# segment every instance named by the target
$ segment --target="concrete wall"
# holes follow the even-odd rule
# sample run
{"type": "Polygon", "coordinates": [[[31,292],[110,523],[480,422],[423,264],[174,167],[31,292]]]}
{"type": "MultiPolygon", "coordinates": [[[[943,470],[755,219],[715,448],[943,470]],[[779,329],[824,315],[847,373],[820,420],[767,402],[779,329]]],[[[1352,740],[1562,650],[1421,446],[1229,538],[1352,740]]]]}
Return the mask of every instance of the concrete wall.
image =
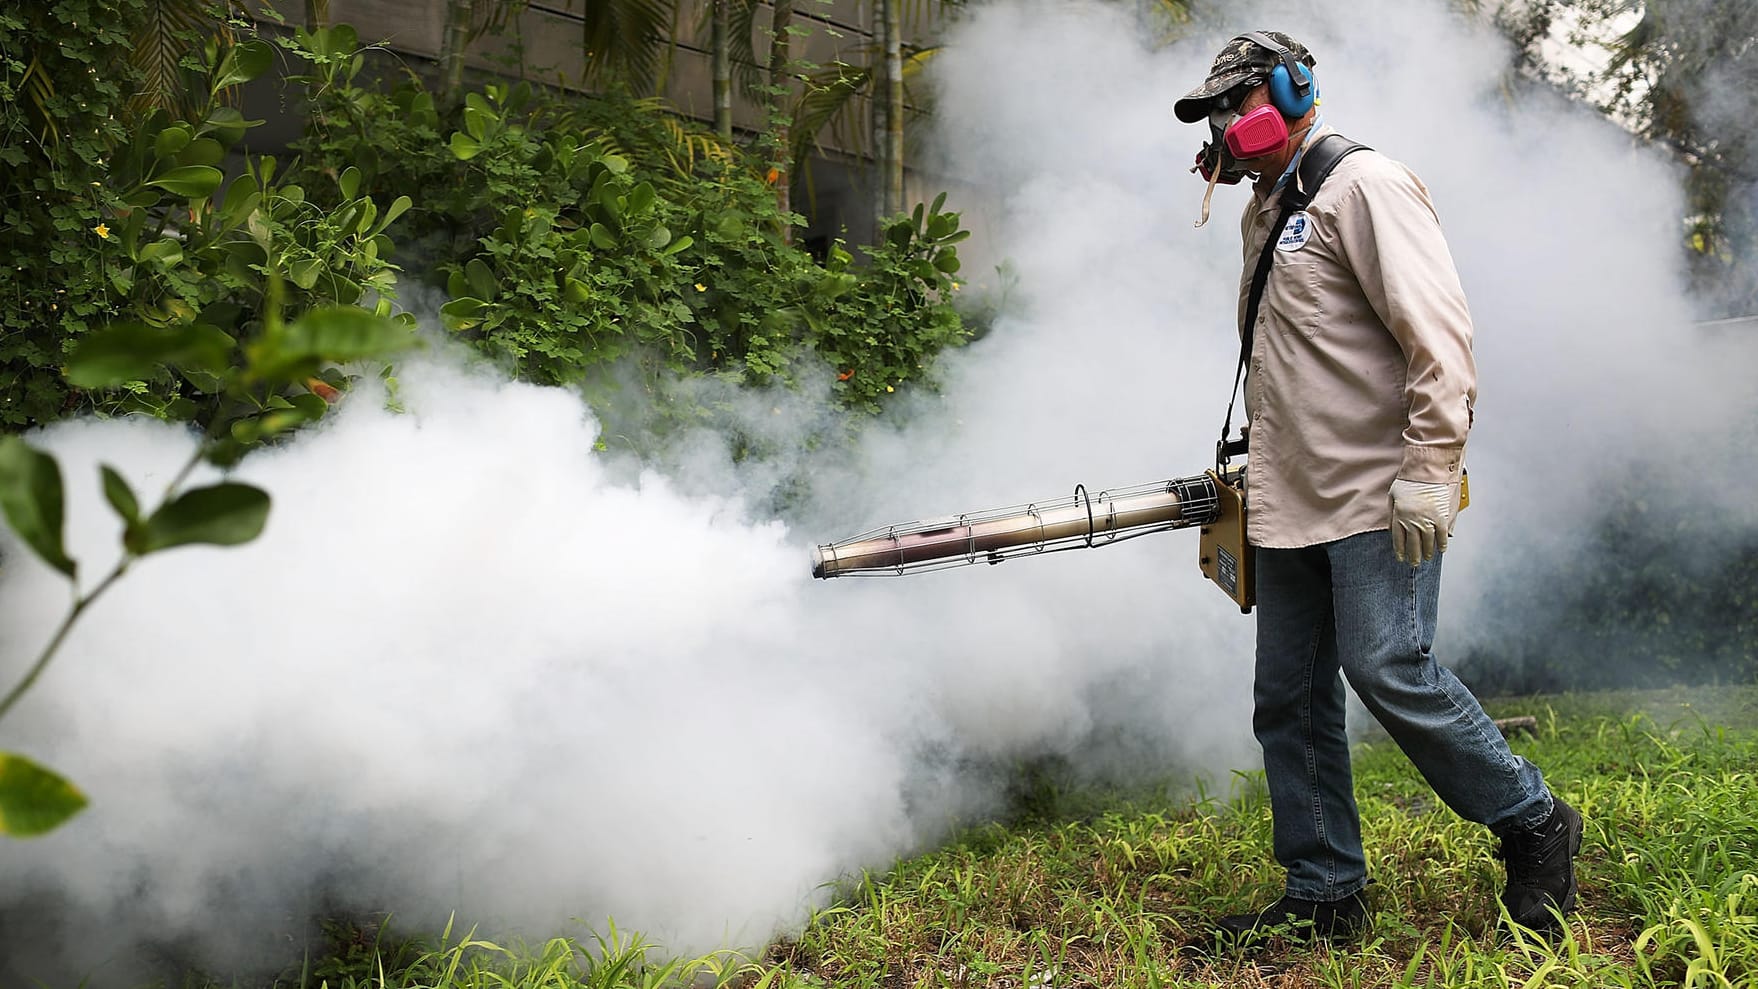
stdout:
{"type": "MultiPolygon", "coordinates": [[[[871,108],[864,97],[850,107],[853,122],[840,136],[827,127],[818,137],[821,151],[812,161],[809,188],[802,188],[794,207],[810,219],[805,239],[816,247],[844,231],[856,243],[872,238],[871,108]]],[[[473,72],[519,76],[584,91],[587,59],[582,36],[581,0],[531,0],[503,31],[472,43],[468,64],[473,72]]],[[[364,43],[381,43],[404,59],[433,63],[441,51],[447,0],[329,0],[328,22],[352,24],[364,43]]],[[[872,45],[872,0],[796,0],[791,55],[813,66],[828,67],[840,60],[864,66],[872,56],[862,49],[872,45]]],[[[675,42],[662,57],[665,68],[661,95],[680,113],[708,123],[712,118],[711,54],[703,0],[680,0],[675,42]]],[[[904,25],[905,43],[930,44],[944,22],[935,3],[910,2],[904,25]]],[[[765,126],[768,114],[757,98],[742,96],[735,87],[733,110],[735,132],[746,137],[765,126]]],[[[765,3],[753,19],[752,52],[766,70],[772,8],[765,3]]],[[[303,23],[307,15],[304,0],[284,0],[275,7],[290,22],[303,23]]],[[[906,200],[920,199],[913,176],[906,175],[906,200]]]]}

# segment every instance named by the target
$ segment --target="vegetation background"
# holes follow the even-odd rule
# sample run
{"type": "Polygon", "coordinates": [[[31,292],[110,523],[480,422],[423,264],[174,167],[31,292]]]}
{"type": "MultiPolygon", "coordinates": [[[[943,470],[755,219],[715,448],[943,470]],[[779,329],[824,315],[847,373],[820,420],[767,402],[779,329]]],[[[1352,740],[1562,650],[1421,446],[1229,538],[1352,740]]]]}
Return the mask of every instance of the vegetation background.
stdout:
{"type": "MultiPolygon", "coordinates": [[[[432,73],[406,71],[313,3],[306,23],[282,26],[197,0],[55,0],[0,11],[0,422],[17,434],[66,417],[142,415],[191,424],[204,438],[198,459],[224,468],[317,420],[364,377],[395,383],[395,358],[417,339],[402,304],[431,296],[444,331],[521,379],[650,409],[643,446],[720,417],[687,383],[707,379],[743,388],[822,389],[838,411],[811,442],[844,443],[911,386],[933,386],[935,356],[982,333],[990,311],[960,301],[962,219],[943,199],[903,208],[904,69],[932,57],[897,40],[905,3],[874,4],[880,42],[867,66],[815,66],[731,48],[760,12],[777,40],[790,37],[792,4],[708,3],[727,66],[716,87],[733,87],[735,60],[772,107],[767,127],[735,137],[726,118],[698,125],[644,94],[675,9],[657,0],[585,3],[588,41],[602,51],[592,96],[465,73],[466,47],[498,30],[516,4],[453,0],[446,51],[432,73]],[[794,243],[796,194],[815,130],[831,126],[851,93],[877,93],[878,240],[811,253],[794,243]],[[286,155],[255,153],[238,91],[282,63],[302,131],[286,155]]],[[[1483,869],[1486,858],[1396,761],[1369,747],[1362,784],[1384,798],[1368,809],[1392,854],[1382,935],[1363,956],[1319,953],[1270,964],[1198,959],[1197,919],[1214,904],[1157,893],[1172,876],[1223,897],[1241,882],[1217,863],[1264,860],[1263,816],[1252,801],[1138,813],[1126,793],[1095,810],[1052,765],[1024,766],[1013,820],[852,887],[800,937],[755,958],[672,959],[613,929],[590,948],[565,940],[527,950],[447,935],[406,940],[374,919],[337,920],[331,953],[282,978],[305,985],[661,984],[702,977],[743,984],[1419,984],[1742,985],[1755,975],[1751,697],[1744,691],[1644,697],[1645,713],[1604,710],[1602,699],[1549,700],[1534,757],[1564,767],[1602,825],[1590,877],[1604,905],[1559,945],[1484,945],[1489,915],[1443,919],[1441,859],[1483,869]]],[[[1561,87],[1676,154],[1690,181],[1680,252],[1712,318],[1755,312],[1758,148],[1741,115],[1758,83],[1758,12],[1737,0],[1694,3],[1532,2],[1488,11],[1516,42],[1511,85],[1561,87]],[[1613,40],[1603,70],[1560,69],[1544,56],[1560,22],[1580,38],[1613,40]]],[[[1634,480],[1605,518],[1604,537],[1638,563],[1579,583],[1550,637],[1577,650],[1464,663],[1478,687],[1512,693],[1606,682],[1602,643],[1636,641],[1656,662],[1617,671],[1628,686],[1750,682],[1758,672],[1758,535],[1708,570],[1677,567],[1678,553],[1719,538],[1723,520],[1705,516],[1655,527],[1634,480]]],[[[104,494],[126,527],[124,564],[74,595],[68,626],[141,556],[191,542],[237,545],[261,531],[270,495],[246,485],[171,486],[155,507],[112,470],[104,494]]],[[[7,517],[32,548],[72,579],[81,576],[61,540],[62,482],[53,460],[11,437],[0,460],[7,517]]],[[[76,784],[20,755],[0,752],[0,827],[19,836],[49,831],[84,806],[76,784]]],[[[2,717],[54,657],[53,643],[0,704],[2,717]]],[[[1181,3],[1145,5],[1170,36],[1189,14],[1181,3]]],[[[767,455],[759,438],[731,434],[739,458],[767,455]]]]}

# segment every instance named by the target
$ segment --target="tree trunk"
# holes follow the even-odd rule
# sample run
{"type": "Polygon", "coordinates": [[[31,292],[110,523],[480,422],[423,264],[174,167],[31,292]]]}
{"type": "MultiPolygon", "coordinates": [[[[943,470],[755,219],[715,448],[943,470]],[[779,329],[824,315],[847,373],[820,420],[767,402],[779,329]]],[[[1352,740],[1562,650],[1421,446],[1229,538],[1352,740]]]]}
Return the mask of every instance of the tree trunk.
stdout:
{"type": "Polygon", "coordinates": [[[712,95],[714,128],[723,140],[731,141],[732,136],[730,31],[731,27],[730,5],[734,0],[711,0],[712,95]]]}
{"type": "MultiPolygon", "coordinates": [[[[771,94],[770,112],[775,144],[769,176],[775,188],[778,208],[783,213],[791,212],[791,179],[789,163],[791,143],[788,98],[792,91],[789,80],[791,41],[790,27],[793,14],[793,0],[774,0],[773,9],[771,46],[769,60],[769,79],[771,94]]],[[[783,241],[791,244],[793,232],[791,223],[783,223],[783,241]]]]}
{"type": "Polygon", "coordinates": [[[462,84],[465,56],[468,43],[473,0],[446,0],[446,17],[442,37],[439,61],[441,71],[440,92],[443,102],[452,103],[457,100],[462,84]]]}
{"type": "Polygon", "coordinates": [[[904,210],[903,176],[904,160],[903,134],[904,126],[904,102],[901,48],[901,0],[878,0],[884,11],[884,62],[883,85],[886,110],[885,118],[884,187],[884,212],[888,217],[904,210]]]}

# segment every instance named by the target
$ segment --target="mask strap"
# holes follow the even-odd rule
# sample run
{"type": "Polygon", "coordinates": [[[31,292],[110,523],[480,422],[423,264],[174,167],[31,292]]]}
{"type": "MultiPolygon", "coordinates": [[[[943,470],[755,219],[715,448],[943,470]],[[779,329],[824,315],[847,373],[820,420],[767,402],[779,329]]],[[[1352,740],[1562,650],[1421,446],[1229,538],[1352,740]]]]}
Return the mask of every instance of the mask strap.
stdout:
{"type": "Polygon", "coordinates": [[[1270,195],[1274,196],[1281,190],[1298,166],[1305,152],[1322,125],[1324,117],[1320,116],[1315,118],[1302,141],[1298,150],[1271,190],[1270,195]]]}

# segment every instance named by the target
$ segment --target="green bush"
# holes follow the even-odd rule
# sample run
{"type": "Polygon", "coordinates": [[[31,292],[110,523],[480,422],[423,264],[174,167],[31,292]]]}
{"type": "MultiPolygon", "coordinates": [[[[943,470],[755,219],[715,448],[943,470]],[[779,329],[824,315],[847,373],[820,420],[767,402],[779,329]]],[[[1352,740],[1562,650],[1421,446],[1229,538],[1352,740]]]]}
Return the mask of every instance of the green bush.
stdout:
{"type": "Polygon", "coordinates": [[[302,152],[307,171],[359,170],[364,191],[410,194],[415,202],[400,238],[414,249],[404,264],[431,270],[448,297],[440,313],[446,326],[526,379],[548,384],[581,384],[612,363],[638,356],[670,371],[726,374],[743,383],[793,382],[810,373],[832,375],[833,393],[848,407],[874,412],[902,382],[924,378],[938,352],[968,338],[951,301],[961,232],[957,213],[942,212],[943,200],[887,224],[885,238],[860,265],[839,241],[822,263],[787,241],[800,216],[780,211],[762,160],[647,101],[610,94],[581,99],[522,83],[492,83],[454,107],[442,107],[412,73],[391,86],[373,84],[351,28],[297,34],[292,44],[313,66],[304,80],[315,95],[302,152]]]}
{"type": "Polygon", "coordinates": [[[171,348],[179,330],[196,325],[226,338],[225,348],[250,345],[262,335],[273,305],[297,312],[326,306],[366,304],[388,314],[395,276],[386,228],[410,203],[402,198],[383,208],[359,190],[359,174],[346,171],[322,179],[325,189],[311,195],[267,157],[244,155],[243,172],[228,183],[221,166],[253,123],[226,102],[228,90],[267,71],[274,52],[264,41],[209,42],[192,63],[201,88],[190,95],[187,120],[159,110],[141,117],[125,107],[114,82],[99,81],[113,72],[126,82],[126,19],[114,30],[78,3],[60,3],[28,23],[16,15],[0,15],[7,76],[45,64],[48,36],[61,38],[53,50],[82,56],[40,103],[58,125],[31,119],[37,101],[9,102],[3,111],[8,132],[26,139],[6,143],[6,240],[0,244],[0,293],[12,302],[0,308],[0,358],[7,372],[0,421],[15,427],[44,422],[76,409],[228,423],[239,440],[251,443],[265,431],[238,421],[320,416],[323,403],[298,384],[280,392],[222,395],[216,372],[159,366],[149,378],[85,390],[62,372],[69,355],[83,338],[102,324],[120,320],[143,328],[135,343],[171,348]],[[70,88],[99,103],[105,118],[91,126],[65,113],[70,88]],[[82,60],[96,51],[104,74],[82,60]]]}
{"type": "Polygon", "coordinates": [[[105,184],[111,150],[127,138],[126,98],[138,82],[127,61],[129,31],[142,15],[143,0],[53,0],[44,3],[8,4],[0,11],[0,425],[12,429],[57,418],[79,401],[58,373],[73,339],[117,312],[107,287],[111,250],[105,241],[120,198],[105,184]]]}

